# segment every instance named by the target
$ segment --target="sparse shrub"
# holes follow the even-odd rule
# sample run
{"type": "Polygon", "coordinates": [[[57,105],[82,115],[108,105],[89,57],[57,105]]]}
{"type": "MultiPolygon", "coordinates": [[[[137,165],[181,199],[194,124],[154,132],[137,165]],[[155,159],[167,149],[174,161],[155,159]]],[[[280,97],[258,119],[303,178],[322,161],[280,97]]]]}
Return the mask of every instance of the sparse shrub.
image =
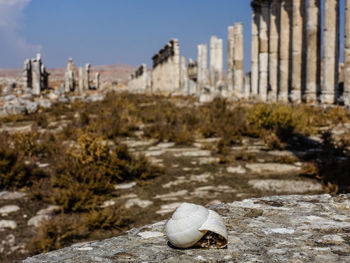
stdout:
{"type": "Polygon", "coordinates": [[[286,146],[285,143],[281,142],[280,138],[274,133],[270,133],[269,135],[268,133],[264,136],[264,140],[268,148],[275,150],[281,150],[285,149],[286,146]]]}
{"type": "Polygon", "coordinates": [[[349,120],[349,114],[345,108],[343,107],[331,107],[326,113],[326,120],[330,121],[331,123],[336,125],[336,124],[348,122],[349,120]]]}
{"type": "Polygon", "coordinates": [[[13,145],[11,136],[6,133],[1,133],[0,136],[0,189],[6,188],[4,189],[15,187],[19,188],[27,185],[31,185],[35,179],[39,178],[44,175],[36,169],[34,165],[25,163],[25,159],[23,153],[19,152],[13,145]]]}
{"type": "Polygon", "coordinates": [[[81,223],[81,217],[78,215],[67,215],[63,214],[53,218],[42,225],[39,229],[37,235],[33,237],[29,245],[29,249],[33,255],[34,254],[42,253],[61,248],[70,244],[75,241],[88,236],[89,231],[87,226],[81,223]]]}

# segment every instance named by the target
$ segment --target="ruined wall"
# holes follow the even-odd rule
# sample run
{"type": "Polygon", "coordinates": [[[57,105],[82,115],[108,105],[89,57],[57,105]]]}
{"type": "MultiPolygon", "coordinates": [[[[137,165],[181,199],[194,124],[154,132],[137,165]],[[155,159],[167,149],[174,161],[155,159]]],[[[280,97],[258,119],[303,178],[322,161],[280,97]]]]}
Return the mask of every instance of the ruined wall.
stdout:
{"type": "Polygon", "coordinates": [[[151,90],[150,84],[151,82],[150,77],[151,77],[149,73],[145,64],[142,64],[130,77],[130,79],[128,85],[130,91],[133,92],[150,92],[151,90]]]}
{"type": "Polygon", "coordinates": [[[152,79],[152,92],[159,93],[167,95],[180,90],[180,56],[179,43],[177,39],[173,39],[163,48],[155,55],[152,58],[153,62],[152,79]]]}

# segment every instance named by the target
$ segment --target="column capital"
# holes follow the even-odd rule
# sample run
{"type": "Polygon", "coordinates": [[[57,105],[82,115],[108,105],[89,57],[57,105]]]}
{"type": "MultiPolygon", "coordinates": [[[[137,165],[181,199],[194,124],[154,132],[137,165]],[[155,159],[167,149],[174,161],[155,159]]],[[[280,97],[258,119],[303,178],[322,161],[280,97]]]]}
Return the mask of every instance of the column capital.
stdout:
{"type": "Polygon", "coordinates": [[[258,0],[254,0],[251,2],[251,6],[254,11],[258,11],[260,8],[260,1],[258,0]]]}

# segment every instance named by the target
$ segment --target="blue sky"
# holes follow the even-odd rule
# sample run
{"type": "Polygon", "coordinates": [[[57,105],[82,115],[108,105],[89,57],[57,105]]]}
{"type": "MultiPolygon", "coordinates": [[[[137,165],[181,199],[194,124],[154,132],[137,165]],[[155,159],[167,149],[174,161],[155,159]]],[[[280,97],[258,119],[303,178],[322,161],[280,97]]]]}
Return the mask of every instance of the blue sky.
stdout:
{"type": "MultiPolygon", "coordinates": [[[[72,57],[77,66],[87,63],[95,65],[123,63],[135,66],[144,63],[151,67],[151,57],[172,38],[178,38],[180,42],[181,55],[191,58],[196,59],[196,46],[201,43],[209,43],[210,35],[216,35],[224,40],[225,45],[224,50],[226,55],[227,27],[237,22],[242,22],[244,26],[245,60],[245,70],[249,71],[250,61],[250,49],[251,15],[250,0],[0,0],[0,68],[21,68],[26,57],[34,57],[39,50],[47,67],[65,67],[68,57],[72,57]]],[[[343,10],[343,0],[341,0],[343,10]]]]}

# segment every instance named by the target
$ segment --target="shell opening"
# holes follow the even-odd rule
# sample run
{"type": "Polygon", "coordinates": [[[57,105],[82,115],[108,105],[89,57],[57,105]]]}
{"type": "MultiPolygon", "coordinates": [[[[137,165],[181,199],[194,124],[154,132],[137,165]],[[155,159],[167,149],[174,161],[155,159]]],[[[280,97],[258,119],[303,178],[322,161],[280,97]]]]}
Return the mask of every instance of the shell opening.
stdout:
{"type": "Polygon", "coordinates": [[[225,248],[227,245],[227,239],[224,237],[216,233],[210,231],[206,231],[205,235],[196,243],[196,247],[197,246],[204,248],[225,248]]]}

